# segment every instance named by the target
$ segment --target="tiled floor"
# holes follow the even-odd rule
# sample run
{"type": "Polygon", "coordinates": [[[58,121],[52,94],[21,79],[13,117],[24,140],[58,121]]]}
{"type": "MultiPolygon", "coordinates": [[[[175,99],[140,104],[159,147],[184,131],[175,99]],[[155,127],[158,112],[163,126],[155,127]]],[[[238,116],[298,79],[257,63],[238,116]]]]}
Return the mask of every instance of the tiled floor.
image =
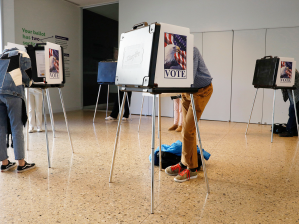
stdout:
{"type": "MultiPolygon", "coordinates": [[[[55,114],[56,138],[52,139],[52,131],[49,132],[50,153],[52,168],[48,169],[46,149],[45,133],[30,133],[30,147],[25,158],[30,162],[35,162],[38,168],[26,173],[6,172],[0,173],[0,223],[167,223],[299,223],[299,163],[298,138],[280,138],[275,135],[273,143],[270,142],[270,126],[251,124],[246,138],[244,134],[246,127],[246,123],[235,123],[212,121],[199,121],[203,148],[211,154],[211,158],[206,163],[211,193],[207,196],[203,172],[199,171],[198,179],[180,183],[173,182],[173,178],[155,168],[155,214],[150,214],[151,191],[150,164],[149,159],[151,140],[151,117],[142,117],[141,131],[137,133],[139,116],[133,116],[131,121],[123,122],[114,169],[113,183],[109,183],[109,175],[114,145],[117,122],[104,120],[105,113],[98,112],[95,125],[92,123],[93,111],[84,111],[68,112],[68,119],[75,153],[72,154],[64,121],[63,114],[55,114]]],[[[172,124],[172,118],[162,118],[162,144],[170,144],[181,139],[180,133],[166,131],[172,124]]],[[[9,149],[10,158],[14,160],[13,150],[9,149]]]]}

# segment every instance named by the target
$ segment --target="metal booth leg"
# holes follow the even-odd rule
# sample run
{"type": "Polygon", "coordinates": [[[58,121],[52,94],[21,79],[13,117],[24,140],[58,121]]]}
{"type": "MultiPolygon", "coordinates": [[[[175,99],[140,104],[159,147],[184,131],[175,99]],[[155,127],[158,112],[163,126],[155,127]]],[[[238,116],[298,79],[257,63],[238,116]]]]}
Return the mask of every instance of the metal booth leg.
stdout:
{"type": "Polygon", "coordinates": [[[152,160],[151,158],[151,212],[153,215],[154,211],[154,159],[155,141],[155,121],[156,113],[155,115],[156,109],[155,111],[156,94],[153,94],[153,98],[152,115],[152,141],[151,150],[152,148],[151,156],[152,160]]]}
{"type": "Polygon", "coordinates": [[[123,117],[124,107],[126,99],[127,92],[124,92],[123,99],[121,106],[121,108],[118,120],[118,125],[116,134],[115,143],[113,154],[111,168],[110,172],[109,183],[113,182],[112,181],[112,178],[114,166],[114,161],[115,159],[117,146],[119,137],[119,133],[120,127],[122,120],[123,117]]]}
{"type": "MultiPolygon", "coordinates": [[[[294,103],[295,115],[296,119],[297,133],[299,133],[298,121],[297,112],[296,103],[295,99],[294,90],[292,90],[293,101],[294,103]]],[[[299,134],[298,137],[299,139],[299,134]]]]}
{"type": "Polygon", "coordinates": [[[247,126],[246,130],[245,135],[247,135],[247,133],[249,126],[252,114],[255,102],[258,90],[258,89],[257,87],[256,92],[252,106],[252,107],[249,120],[247,126]]]}
{"type": "Polygon", "coordinates": [[[46,139],[47,149],[48,163],[48,167],[51,168],[50,158],[49,151],[48,135],[47,126],[47,121],[45,109],[45,92],[44,94],[45,90],[43,89],[42,88],[43,103],[43,107],[44,121],[45,129],[46,139]]]}
{"type": "Polygon", "coordinates": [[[273,104],[273,108],[272,121],[272,125],[271,140],[271,144],[273,141],[273,137],[274,125],[274,121],[275,107],[275,103],[276,89],[274,89],[273,104]]]}
{"type": "Polygon", "coordinates": [[[50,90],[46,89],[46,93],[47,97],[48,107],[50,116],[52,129],[54,139],[56,137],[55,134],[55,129],[54,120],[52,108],[51,103],[49,91],[50,90]]]}
{"type": "Polygon", "coordinates": [[[193,94],[190,94],[191,98],[192,107],[194,119],[195,124],[196,128],[197,136],[198,136],[200,152],[202,163],[205,179],[207,191],[208,195],[210,192],[208,180],[205,164],[205,160],[204,159],[202,147],[200,135],[198,124],[197,118],[196,111],[195,107],[193,94]]]}
{"type": "Polygon", "coordinates": [[[121,110],[120,103],[120,95],[119,91],[120,93],[119,87],[118,85],[118,100],[119,110],[119,114],[121,110]]]}
{"type": "Polygon", "coordinates": [[[65,110],[63,98],[61,90],[61,88],[58,88],[59,90],[60,97],[63,110],[66,124],[66,126],[68,133],[70,143],[73,154],[74,152],[72,142],[70,133],[68,124],[67,117],[65,110]]]}
{"type": "Polygon", "coordinates": [[[106,86],[108,86],[107,91],[107,99],[106,112],[106,118],[107,116],[108,107],[109,99],[109,84],[106,86]]]}
{"type": "Polygon", "coordinates": [[[140,129],[141,119],[143,108],[144,99],[144,95],[143,94],[142,102],[140,115],[138,129],[138,133],[140,129]]]}
{"type": "Polygon", "coordinates": [[[161,94],[159,94],[158,97],[158,130],[159,146],[159,170],[162,171],[161,155],[162,144],[161,143],[161,94]]]}
{"type": "Polygon", "coordinates": [[[97,110],[98,102],[101,88],[101,85],[99,85],[99,89],[98,94],[96,105],[94,114],[93,123],[94,123],[95,118],[97,110]]]}

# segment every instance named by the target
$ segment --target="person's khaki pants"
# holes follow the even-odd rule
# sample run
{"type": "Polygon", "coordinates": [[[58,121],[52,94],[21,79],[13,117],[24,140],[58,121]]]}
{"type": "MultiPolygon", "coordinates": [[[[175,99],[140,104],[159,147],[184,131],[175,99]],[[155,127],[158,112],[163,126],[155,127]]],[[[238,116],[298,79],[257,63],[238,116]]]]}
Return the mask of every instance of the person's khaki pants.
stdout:
{"type": "MultiPolygon", "coordinates": [[[[182,153],[181,162],[186,166],[191,169],[198,167],[198,162],[196,142],[196,130],[193,113],[190,94],[183,92],[181,101],[182,101],[183,122],[182,133],[183,140],[182,145],[182,153]]],[[[199,120],[203,112],[205,107],[209,100],[213,92],[213,88],[212,83],[206,87],[199,89],[198,92],[193,94],[194,98],[195,109],[196,109],[197,120],[199,120]]]]}

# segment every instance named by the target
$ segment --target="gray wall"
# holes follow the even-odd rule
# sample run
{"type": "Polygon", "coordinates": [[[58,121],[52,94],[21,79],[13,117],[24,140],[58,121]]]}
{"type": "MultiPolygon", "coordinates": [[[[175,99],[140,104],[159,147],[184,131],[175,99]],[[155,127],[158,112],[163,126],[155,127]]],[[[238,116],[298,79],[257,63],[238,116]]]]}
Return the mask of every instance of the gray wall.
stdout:
{"type": "MultiPolygon", "coordinates": [[[[69,54],[70,64],[65,66],[69,67],[70,72],[70,76],[66,78],[66,82],[65,86],[62,90],[66,110],[77,110],[82,108],[82,38],[81,9],[67,2],[59,0],[4,0],[4,34],[4,43],[11,42],[19,44],[23,44],[23,41],[31,41],[37,43],[41,41],[35,40],[27,40],[23,38],[23,29],[45,32],[45,37],[31,34],[27,36],[41,38],[50,37],[42,41],[46,41],[55,43],[55,35],[63,36],[69,38],[65,52],[69,54]]],[[[58,89],[51,89],[50,92],[53,112],[61,112],[62,110],[58,89]]]]}
{"type": "MultiPolygon", "coordinates": [[[[202,119],[227,121],[247,122],[256,89],[251,85],[256,59],[267,55],[286,57],[293,57],[299,62],[299,12],[299,1],[295,0],[280,1],[276,0],[253,0],[249,1],[243,0],[215,0],[211,1],[197,0],[181,1],[177,0],[167,1],[154,0],[150,1],[140,0],[120,0],[119,30],[120,34],[131,29],[132,25],[145,21],[149,23],[160,22],[188,27],[195,36],[195,44],[200,50],[213,78],[214,91],[212,97],[205,110],[202,119]],[[294,28],[278,28],[280,27],[296,27],[294,28]]],[[[273,95],[273,90],[261,90],[258,93],[253,115],[252,122],[262,122],[271,123],[273,95]]],[[[282,101],[281,93],[277,90],[276,99],[276,113],[275,122],[287,122],[289,104],[282,101]]],[[[132,113],[140,114],[141,95],[135,92],[132,96],[132,113]]],[[[150,102],[145,102],[144,113],[150,114],[150,102]]],[[[172,116],[172,108],[168,107],[161,115],[172,116]]],[[[163,99],[162,103],[169,104],[170,99],[163,99]]]]}

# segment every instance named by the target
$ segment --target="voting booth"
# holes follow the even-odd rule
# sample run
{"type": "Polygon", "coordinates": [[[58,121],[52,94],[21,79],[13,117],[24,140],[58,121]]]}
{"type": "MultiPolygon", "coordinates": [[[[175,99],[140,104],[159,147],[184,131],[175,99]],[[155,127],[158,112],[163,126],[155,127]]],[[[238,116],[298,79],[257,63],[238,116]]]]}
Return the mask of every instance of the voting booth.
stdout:
{"type": "Polygon", "coordinates": [[[65,83],[65,74],[64,63],[63,50],[62,46],[48,42],[44,43],[38,43],[34,46],[30,45],[26,48],[27,52],[30,57],[32,65],[33,86],[40,85],[50,87],[63,87],[65,83]]]}
{"type": "MultiPolygon", "coordinates": [[[[133,26],[132,30],[121,34],[119,48],[119,52],[118,59],[115,82],[124,93],[118,124],[110,174],[109,182],[111,182],[113,173],[114,163],[118,141],[120,126],[122,120],[124,104],[127,91],[145,92],[153,94],[152,123],[152,142],[151,149],[153,158],[155,147],[155,108],[156,96],[158,93],[159,106],[158,127],[160,156],[159,158],[161,171],[161,163],[161,93],[190,93],[194,119],[196,126],[197,135],[201,152],[201,158],[203,162],[203,168],[207,190],[209,194],[209,186],[203,157],[202,148],[199,132],[198,125],[194,103],[193,93],[197,92],[198,88],[192,87],[193,81],[193,36],[188,28],[162,23],[153,23],[149,25],[145,22],[133,26]]],[[[153,213],[154,203],[154,161],[152,158],[151,170],[151,213],[153,213]]]]}
{"type": "MultiPolygon", "coordinates": [[[[249,125],[257,94],[259,88],[270,88],[274,90],[273,102],[272,123],[271,144],[273,141],[274,119],[275,107],[275,94],[277,89],[288,89],[292,90],[293,99],[295,103],[294,89],[296,89],[295,84],[294,86],[295,80],[296,61],[293,59],[295,58],[266,56],[262,58],[257,60],[256,59],[256,63],[254,73],[253,81],[252,83],[256,89],[256,93],[254,99],[250,115],[245,135],[247,135],[249,125]]],[[[294,107],[296,117],[297,125],[298,121],[296,107],[294,107]]],[[[297,126],[297,132],[298,130],[298,125],[297,126]]]]}
{"type": "Polygon", "coordinates": [[[98,68],[97,81],[99,85],[99,89],[97,99],[94,115],[93,122],[94,123],[97,110],[98,102],[102,85],[104,84],[108,85],[107,92],[107,97],[106,114],[106,118],[107,116],[108,107],[109,99],[109,85],[113,85],[115,84],[115,80],[117,63],[116,61],[102,61],[98,63],[98,68]]]}
{"type": "MultiPolygon", "coordinates": [[[[45,91],[47,99],[49,112],[52,127],[53,135],[55,139],[55,129],[53,113],[51,104],[50,95],[48,88],[58,88],[62,107],[63,109],[64,115],[70,143],[73,152],[73,148],[69,128],[66,114],[64,104],[61,88],[64,87],[65,81],[65,74],[64,63],[63,50],[62,46],[53,43],[48,42],[44,43],[37,43],[35,46],[29,45],[25,47],[28,54],[31,60],[32,74],[32,78],[33,82],[30,88],[41,88],[43,97],[43,109],[45,130],[47,147],[48,165],[49,169],[51,167],[51,163],[50,159],[48,137],[47,122],[45,108],[45,91]]],[[[28,133],[28,129],[27,132],[27,151],[29,147],[28,133]]],[[[29,96],[29,92],[27,88],[27,96],[29,96]]],[[[27,98],[27,106],[28,104],[28,97],[27,98]]]]}
{"type": "Polygon", "coordinates": [[[141,23],[134,26],[131,31],[121,34],[120,40],[118,62],[115,83],[121,87],[142,89],[142,91],[155,92],[159,91],[168,92],[190,92],[190,88],[193,83],[193,36],[188,28],[162,23],[154,23],[150,25],[146,23],[141,23]]]}
{"type": "Polygon", "coordinates": [[[294,87],[295,77],[296,61],[294,61],[294,58],[278,57],[267,56],[263,58],[256,60],[256,64],[254,73],[253,82],[252,84],[257,88],[274,88],[272,89],[279,88],[290,88],[294,87]]]}

